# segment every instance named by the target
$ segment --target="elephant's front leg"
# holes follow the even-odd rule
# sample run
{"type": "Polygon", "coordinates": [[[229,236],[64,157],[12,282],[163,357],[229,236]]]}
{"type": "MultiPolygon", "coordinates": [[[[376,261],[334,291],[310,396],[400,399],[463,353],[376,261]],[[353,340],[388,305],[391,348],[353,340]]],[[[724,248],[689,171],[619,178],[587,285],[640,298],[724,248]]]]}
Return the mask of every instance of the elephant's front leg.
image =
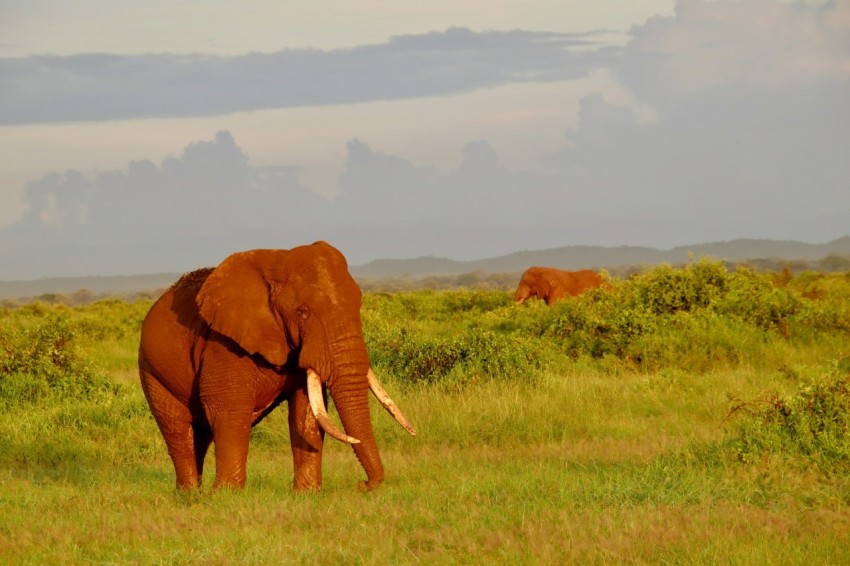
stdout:
{"type": "Polygon", "coordinates": [[[216,475],[213,489],[224,487],[244,487],[246,478],[248,450],[250,437],[252,414],[250,410],[236,411],[215,411],[207,410],[207,414],[212,430],[213,441],[215,445],[216,475]]]}
{"type": "Polygon", "coordinates": [[[289,398],[289,423],[291,447],[293,455],[294,481],[294,487],[295,491],[320,490],[322,481],[322,455],[324,432],[320,427],[310,408],[306,387],[297,389],[289,398]]]}

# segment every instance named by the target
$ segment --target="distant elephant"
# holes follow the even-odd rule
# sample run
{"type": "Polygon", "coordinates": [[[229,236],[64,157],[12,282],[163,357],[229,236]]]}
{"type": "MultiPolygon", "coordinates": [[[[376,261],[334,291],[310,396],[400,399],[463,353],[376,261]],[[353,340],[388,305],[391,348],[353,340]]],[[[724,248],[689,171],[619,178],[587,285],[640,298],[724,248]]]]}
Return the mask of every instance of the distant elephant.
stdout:
{"type": "Polygon", "coordinates": [[[601,275],[591,270],[568,271],[549,267],[530,267],[524,273],[516,290],[514,299],[517,304],[521,304],[530,297],[537,297],[545,301],[549,305],[571,296],[577,296],[589,289],[602,286],[611,287],[601,275]]]}
{"type": "Polygon", "coordinates": [[[288,402],[290,439],[294,463],[294,489],[317,490],[322,486],[321,463],[324,432],[351,445],[368,478],[358,486],[365,491],[381,484],[385,475],[370,420],[368,392],[370,388],[384,407],[414,436],[416,432],[386,393],[372,372],[361,325],[361,291],[349,273],[344,255],[324,241],[288,250],[255,250],[232,254],[215,268],[201,269],[182,276],[153,306],[142,324],[139,358],[140,379],[147,401],[166,443],[176,474],[177,487],[187,489],[200,485],[205,456],[211,442],[215,442],[216,478],[212,488],[245,486],[250,429],[284,401],[288,402]],[[326,392],[332,395],[345,431],[341,432],[326,414],[326,392]]]}

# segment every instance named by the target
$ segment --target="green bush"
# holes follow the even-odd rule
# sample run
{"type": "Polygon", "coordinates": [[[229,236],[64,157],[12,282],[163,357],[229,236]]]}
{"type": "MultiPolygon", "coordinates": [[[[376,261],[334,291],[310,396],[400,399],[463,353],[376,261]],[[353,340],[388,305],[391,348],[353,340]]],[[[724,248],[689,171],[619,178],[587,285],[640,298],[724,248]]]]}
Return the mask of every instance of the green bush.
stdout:
{"type": "Polygon", "coordinates": [[[504,379],[534,377],[545,365],[538,344],[515,336],[500,335],[489,331],[465,333],[442,338],[426,337],[401,330],[391,341],[368,341],[373,364],[381,367],[402,382],[414,382],[463,381],[481,379],[504,379]]]}
{"type": "Polygon", "coordinates": [[[726,291],[730,278],[725,267],[721,262],[713,261],[704,258],[698,262],[689,264],[683,269],[677,269],[667,265],[659,266],[632,280],[632,285],[630,301],[633,307],[643,310],[655,315],[667,315],[682,311],[690,312],[709,306],[726,291]]]}
{"type": "Polygon", "coordinates": [[[739,268],[731,279],[728,291],[714,304],[714,310],[720,314],[738,318],[755,327],[767,330],[777,330],[787,337],[789,330],[788,326],[790,318],[802,308],[802,298],[794,289],[775,285],[766,274],[757,274],[746,268],[739,268]]]}
{"type": "Polygon", "coordinates": [[[390,364],[400,373],[405,366],[418,379],[427,374],[448,375],[456,367],[467,367],[468,336],[487,333],[539,343],[534,354],[564,365],[573,360],[590,360],[598,369],[654,371],[664,367],[700,372],[770,359],[772,354],[785,351],[792,341],[822,342],[826,333],[837,333],[835,340],[850,333],[850,277],[844,274],[803,274],[795,278],[790,272],[759,273],[742,266],[730,272],[723,262],[703,258],[680,268],[661,265],[623,281],[614,281],[613,290],[598,289],[548,307],[540,301],[529,301],[521,306],[513,305],[509,291],[419,291],[410,293],[369,295],[364,299],[364,330],[378,359],[383,357],[382,344],[399,350],[397,357],[411,362],[390,364]]]}
{"type": "Polygon", "coordinates": [[[805,272],[792,283],[799,292],[803,300],[801,307],[791,320],[791,332],[826,332],[837,331],[850,334],[850,274],[828,274],[805,272]]]}
{"type": "Polygon", "coordinates": [[[105,299],[74,309],[76,316],[73,323],[76,333],[93,341],[99,341],[122,340],[130,337],[135,338],[139,336],[144,318],[152,305],[152,300],[140,300],[130,303],[117,299],[105,299]]]}
{"type": "Polygon", "coordinates": [[[490,312],[511,305],[513,301],[509,293],[497,291],[472,290],[445,294],[441,303],[441,311],[447,316],[455,316],[459,314],[480,313],[490,312]]]}
{"type": "Polygon", "coordinates": [[[834,373],[801,388],[794,395],[784,396],[774,393],[760,400],[749,402],[736,402],[729,413],[739,416],[732,445],[742,462],[748,462],[764,452],[800,457],[825,469],[831,469],[837,466],[846,470],[850,469],[850,374],[834,373]]]}
{"type": "Polygon", "coordinates": [[[99,393],[113,390],[113,385],[104,372],[89,366],[74,345],[74,333],[68,320],[60,311],[42,316],[33,324],[5,324],[0,331],[0,405],[14,406],[20,403],[34,403],[46,397],[55,396],[86,398],[99,393]]]}
{"type": "Polygon", "coordinates": [[[837,276],[818,282],[817,298],[807,298],[800,289],[806,285],[810,291],[814,282],[797,283],[789,273],[781,274],[756,273],[744,266],[730,273],[722,262],[704,259],[679,269],[663,265],[615,284],[612,291],[596,291],[556,304],[549,315],[542,314],[526,328],[527,333],[548,339],[572,359],[585,358],[651,371],[667,366],[704,372],[713,367],[727,367],[757,358],[774,348],[776,341],[798,336],[809,339],[824,331],[850,332],[850,302],[844,294],[850,291],[847,278],[837,276]]]}
{"type": "Polygon", "coordinates": [[[370,319],[391,319],[410,322],[420,319],[427,319],[435,321],[469,321],[471,316],[490,312],[512,304],[511,294],[503,291],[483,290],[437,291],[425,290],[405,293],[368,293],[364,296],[362,314],[365,323],[370,319]]]}
{"type": "Polygon", "coordinates": [[[623,348],[631,337],[641,332],[640,317],[625,310],[616,311],[614,301],[589,302],[581,299],[573,301],[565,301],[557,304],[555,308],[556,316],[540,334],[558,339],[567,354],[573,359],[583,355],[599,358],[608,355],[620,356],[623,352],[623,348]]]}

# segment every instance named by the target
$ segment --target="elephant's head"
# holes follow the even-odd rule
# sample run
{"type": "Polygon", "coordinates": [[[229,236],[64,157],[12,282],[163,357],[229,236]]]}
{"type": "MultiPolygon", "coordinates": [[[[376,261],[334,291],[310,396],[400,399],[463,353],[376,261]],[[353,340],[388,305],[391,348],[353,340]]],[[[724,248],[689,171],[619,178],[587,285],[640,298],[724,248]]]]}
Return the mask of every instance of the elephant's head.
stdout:
{"type": "Polygon", "coordinates": [[[515,293],[514,300],[516,304],[521,304],[531,296],[531,290],[529,286],[525,281],[521,281],[517,288],[515,293]]]}
{"type": "Polygon", "coordinates": [[[281,366],[295,361],[307,373],[307,386],[311,407],[322,428],[333,437],[351,443],[368,479],[360,488],[374,487],[383,480],[383,468],[376,444],[369,413],[368,394],[370,388],[387,410],[412,434],[416,433],[381,387],[370,368],[370,362],[362,331],[360,313],[362,292],[349,273],[344,255],[325,241],[288,250],[256,250],[234,254],[225,259],[208,277],[197,296],[200,313],[213,329],[237,342],[247,353],[260,355],[272,365],[281,366]],[[335,403],[345,431],[340,431],[328,417],[322,393],[325,384],[335,403]]]}
{"type": "Polygon", "coordinates": [[[516,304],[521,304],[531,297],[546,298],[551,291],[552,286],[540,269],[532,267],[526,270],[523,274],[515,292],[514,300],[516,304]]]}

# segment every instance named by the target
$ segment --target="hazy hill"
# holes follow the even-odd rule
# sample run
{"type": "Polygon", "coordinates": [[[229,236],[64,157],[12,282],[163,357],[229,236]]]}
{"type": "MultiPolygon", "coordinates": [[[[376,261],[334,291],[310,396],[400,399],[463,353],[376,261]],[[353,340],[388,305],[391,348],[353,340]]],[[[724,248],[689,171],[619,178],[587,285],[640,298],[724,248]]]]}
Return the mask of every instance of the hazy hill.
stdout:
{"type": "Polygon", "coordinates": [[[54,294],[70,294],[84,289],[95,295],[122,295],[168,288],[181,274],[160,273],[156,274],[129,276],[107,276],[52,278],[45,278],[27,281],[0,281],[0,299],[32,297],[54,294]]]}
{"type": "Polygon", "coordinates": [[[582,246],[569,246],[533,251],[522,251],[499,257],[472,261],[459,261],[433,257],[404,260],[379,260],[351,268],[352,275],[364,277],[383,277],[404,275],[421,276],[439,274],[454,274],[480,271],[493,273],[521,271],[532,265],[559,267],[565,269],[596,268],[665,263],[677,264],[687,262],[691,253],[696,258],[707,256],[732,262],[766,258],[775,258],[787,260],[814,260],[833,254],[845,255],[850,254],[850,235],[825,244],[809,244],[800,242],[747,239],[682,246],[666,250],[644,247],[623,246],[618,247],[582,246]]]}
{"type": "MultiPolygon", "coordinates": [[[[381,259],[362,265],[350,266],[354,277],[371,279],[402,276],[421,277],[436,275],[454,275],[466,273],[507,273],[520,272],[532,265],[554,266],[566,269],[595,268],[614,269],[618,267],[649,265],[661,263],[679,264],[687,262],[691,254],[695,259],[706,255],[731,262],[753,261],[762,259],[785,260],[817,260],[831,255],[850,256],[850,235],[825,244],[810,244],[793,241],[746,239],[681,246],[666,250],[644,247],[627,246],[615,247],[587,246],[569,246],[540,250],[518,252],[498,257],[471,261],[457,261],[446,258],[426,257],[403,260],[381,259]]],[[[26,281],[0,281],[0,299],[29,298],[52,294],[70,294],[83,289],[94,295],[123,295],[166,288],[180,276],[177,272],[132,276],[104,276],[77,278],[48,278],[26,281]]]]}

